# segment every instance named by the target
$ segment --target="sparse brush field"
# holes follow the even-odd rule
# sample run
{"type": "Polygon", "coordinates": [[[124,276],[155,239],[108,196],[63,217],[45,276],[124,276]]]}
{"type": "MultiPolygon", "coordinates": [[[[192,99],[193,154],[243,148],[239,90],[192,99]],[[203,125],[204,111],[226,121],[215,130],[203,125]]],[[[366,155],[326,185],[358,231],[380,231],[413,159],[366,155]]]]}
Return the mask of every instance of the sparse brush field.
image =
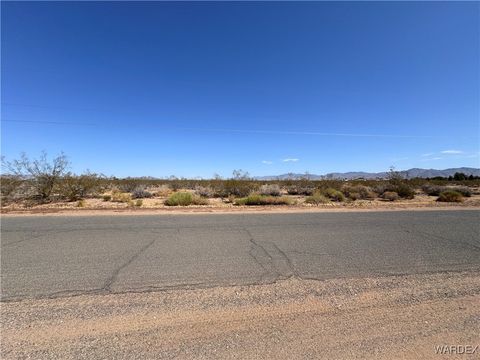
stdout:
{"type": "Polygon", "coordinates": [[[28,210],[83,209],[145,209],[189,207],[206,208],[289,207],[305,208],[326,207],[349,208],[436,207],[453,205],[460,206],[480,206],[480,178],[458,173],[449,178],[420,179],[404,179],[396,172],[392,170],[387,179],[369,180],[312,180],[308,178],[264,181],[252,179],[244,171],[236,170],[231,178],[226,179],[218,178],[207,180],[179,179],[172,176],[168,179],[134,178],[117,179],[88,172],[77,176],[66,171],[69,165],[65,156],[61,155],[49,162],[44,154],[38,159],[31,160],[23,154],[22,159],[11,162],[2,161],[2,168],[7,170],[1,177],[1,212],[28,210]]]}
{"type": "Polygon", "coordinates": [[[480,206],[480,180],[446,181],[429,181],[424,179],[402,180],[399,184],[386,180],[355,180],[351,181],[329,180],[314,181],[302,180],[263,181],[244,179],[187,180],[183,179],[155,180],[139,179],[114,179],[101,177],[94,174],[89,174],[77,179],[71,175],[67,178],[58,178],[48,197],[41,197],[36,194],[32,179],[18,179],[2,176],[2,211],[73,209],[79,210],[92,209],[167,209],[187,207],[192,208],[215,208],[228,209],[268,207],[313,208],[383,208],[459,206],[480,206]]]}

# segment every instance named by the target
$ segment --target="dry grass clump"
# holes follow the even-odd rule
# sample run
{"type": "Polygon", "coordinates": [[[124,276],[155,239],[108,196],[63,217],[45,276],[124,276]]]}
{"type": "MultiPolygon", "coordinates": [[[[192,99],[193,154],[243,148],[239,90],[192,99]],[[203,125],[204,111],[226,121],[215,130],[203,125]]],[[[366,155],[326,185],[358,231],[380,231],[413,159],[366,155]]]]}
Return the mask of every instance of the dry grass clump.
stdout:
{"type": "Polygon", "coordinates": [[[132,197],[130,193],[121,192],[121,191],[115,189],[115,190],[112,191],[111,200],[113,202],[125,203],[129,203],[132,199],[132,197]]]}
{"type": "Polygon", "coordinates": [[[453,190],[446,190],[442,192],[441,192],[437,200],[437,201],[442,202],[463,202],[463,196],[460,192],[453,190]]]}
{"type": "Polygon", "coordinates": [[[173,194],[166,200],[165,200],[164,204],[168,206],[179,206],[200,205],[207,205],[209,201],[205,199],[193,194],[189,192],[177,192],[173,194]]]}
{"type": "Polygon", "coordinates": [[[171,195],[172,191],[168,185],[161,185],[159,186],[158,186],[153,194],[153,196],[160,197],[167,197],[171,195]]]}
{"type": "Polygon", "coordinates": [[[291,199],[285,197],[271,196],[267,196],[259,194],[253,194],[243,198],[239,198],[235,200],[235,204],[238,205],[254,206],[257,205],[289,205],[292,203],[291,199]]]}

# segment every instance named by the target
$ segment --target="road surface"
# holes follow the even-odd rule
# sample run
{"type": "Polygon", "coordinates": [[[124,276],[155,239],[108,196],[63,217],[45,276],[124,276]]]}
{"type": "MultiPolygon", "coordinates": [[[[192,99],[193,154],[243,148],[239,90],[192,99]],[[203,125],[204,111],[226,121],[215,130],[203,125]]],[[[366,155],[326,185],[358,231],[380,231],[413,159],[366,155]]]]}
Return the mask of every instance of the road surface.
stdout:
{"type": "Polygon", "coordinates": [[[1,259],[2,297],[0,324],[2,336],[0,355],[2,359],[204,359],[441,359],[462,351],[461,359],[478,359],[480,324],[480,240],[478,211],[414,211],[410,212],[378,212],[297,214],[258,214],[60,217],[55,216],[7,217],[2,219],[1,259]]]}
{"type": "Polygon", "coordinates": [[[480,211],[424,211],[396,212],[358,212],[336,213],[169,215],[153,216],[103,216],[77,217],[59,216],[3,217],[1,225],[1,260],[2,301],[13,301],[28,298],[64,297],[72,295],[141,292],[170,289],[208,288],[218,286],[265,284],[288,278],[313,279],[355,278],[399,274],[416,274],[446,271],[479,270],[480,266],[480,211]]]}

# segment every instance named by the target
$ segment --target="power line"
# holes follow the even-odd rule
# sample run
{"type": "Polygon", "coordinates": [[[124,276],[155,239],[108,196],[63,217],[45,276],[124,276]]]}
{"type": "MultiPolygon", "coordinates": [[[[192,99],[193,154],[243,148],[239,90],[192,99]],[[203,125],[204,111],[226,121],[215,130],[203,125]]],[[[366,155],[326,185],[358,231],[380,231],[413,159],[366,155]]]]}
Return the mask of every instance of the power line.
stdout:
{"type": "Polygon", "coordinates": [[[85,123],[65,122],[51,121],[47,121],[39,120],[41,121],[27,120],[13,120],[1,119],[0,121],[3,122],[25,123],[43,124],[47,124],[70,125],[76,125],[80,126],[84,125],[91,126],[95,126],[98,124],[90,123],[85,123]]]}

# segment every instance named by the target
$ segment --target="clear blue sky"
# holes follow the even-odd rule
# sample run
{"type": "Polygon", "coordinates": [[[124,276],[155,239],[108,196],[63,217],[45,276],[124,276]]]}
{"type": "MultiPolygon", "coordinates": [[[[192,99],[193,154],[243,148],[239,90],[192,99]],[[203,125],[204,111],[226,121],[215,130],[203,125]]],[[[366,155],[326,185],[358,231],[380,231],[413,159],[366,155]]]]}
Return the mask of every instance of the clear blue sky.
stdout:
{"type": "Polygon", "coordinates": [[[195,176],[230,175],[233,169],[244,169],[255,175],[275,175],[289,172],[384,171],[392,165],[399,169],[414,167],[441,168],[464,166],[479,167],[479,30],[480,4],[476,2],[369,2],[243,3],[79,2],[46,2],[40,3],[2,2],[2,95],[1,153],[11,159],[24,151],[35,157],[44,149],[52,156],[63,150],[69,157],[74,171],[90,170],[116,176],[195,176]]]}

